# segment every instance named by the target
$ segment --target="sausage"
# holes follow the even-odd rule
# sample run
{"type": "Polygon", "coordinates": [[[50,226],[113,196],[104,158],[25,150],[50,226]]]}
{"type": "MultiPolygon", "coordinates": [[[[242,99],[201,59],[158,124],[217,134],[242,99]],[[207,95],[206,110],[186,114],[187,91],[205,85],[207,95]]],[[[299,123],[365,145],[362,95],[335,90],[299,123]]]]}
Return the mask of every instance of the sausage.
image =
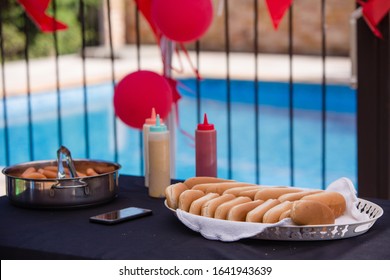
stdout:
{"type": "Polygon", "coordinates": [[[42,174],[47,178],[52,178],[50,179],[57,178],[57,173],[53,171],[47,170],[41,168],[41,169],[38,170],[38,172],[42,174]]]}
{"type": "Polygon", "coordinates": [[[26,177],[29,173],[36,172],[36,169],[34,167],[30,167],[26,169],[21,175],[22,178],[28,178],[26,177]]]}
{"type": "Polygon", "coordinates": [[[48,178],[44,175],[38,172],[31,172],[27,174],[26,174],[24,178],[31,179],[46,179],[48,178]]]}
{"type": "Polygon", "coordinates": [[[100,175],[92,168],[87,168],[86,171],[86,175],[89,176],[95,176],[100,175]]]}

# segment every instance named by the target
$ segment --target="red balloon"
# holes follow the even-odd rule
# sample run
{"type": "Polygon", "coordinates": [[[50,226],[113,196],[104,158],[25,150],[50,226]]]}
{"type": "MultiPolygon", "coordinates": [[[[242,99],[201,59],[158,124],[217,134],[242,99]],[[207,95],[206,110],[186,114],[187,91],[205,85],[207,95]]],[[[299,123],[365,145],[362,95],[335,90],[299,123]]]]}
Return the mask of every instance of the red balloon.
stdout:
{"type": "Polygon", "coordinates": [[[157,115],[158,113],[162,119],[166,118],[172,107],[172,90],[166,78],[154,72],[148,71],[136,71],[124,77],[117,85],[115,89],[113,101],[114,105],[115,113],[123,122],[133,128],[142,129],[145,119],[149,117],[153,108],[155,108],[157,115]]]}
{"type": "Polygon", "coordinates": [[[184,43],[197,40],[206,32],[212,21],[213,15],[213,8],[211,0],[152,0],[152,17],[156,25],[167,38],[175,41],[184,43]]]}

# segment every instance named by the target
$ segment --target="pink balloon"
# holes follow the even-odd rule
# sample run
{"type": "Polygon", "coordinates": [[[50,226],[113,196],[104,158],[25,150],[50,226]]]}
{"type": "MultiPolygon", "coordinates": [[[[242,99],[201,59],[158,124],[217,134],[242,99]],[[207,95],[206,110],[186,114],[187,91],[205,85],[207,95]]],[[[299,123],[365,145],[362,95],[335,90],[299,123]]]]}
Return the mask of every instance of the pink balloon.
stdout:
{"type": "Polygon", "coordinates": [[[152,0],[152,17],[156,25],[162,33],[169,39],[183,43],[197,40],[206,32],[212,22],[213,14],[212,0],[152,0]]]}
{"type": "Polygon", "coordinates": [[[165,77],[151,71],[136,71],[124,77],[117,85],[115,89],[113,101],[114,105],[115,113],[124,123],[133,128],[142,129],[145,119],[149,117],[153,107],[156,111],[163,119],[167,117],[172,107],[172,91],[170,86],[165,77]]]}

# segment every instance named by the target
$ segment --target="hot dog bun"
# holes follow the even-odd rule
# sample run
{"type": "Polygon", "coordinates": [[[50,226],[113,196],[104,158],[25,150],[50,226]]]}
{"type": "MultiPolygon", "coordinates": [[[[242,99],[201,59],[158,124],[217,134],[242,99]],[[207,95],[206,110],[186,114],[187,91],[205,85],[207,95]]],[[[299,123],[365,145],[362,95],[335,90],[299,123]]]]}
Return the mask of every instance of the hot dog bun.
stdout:
{"type": "Polygon", "coordinates": [[[183,183],[177,183],[171,185],[166,188],[165,192],[167,204],[170,208],[175,209],[179,208],[178,207],[180,194],[186,190],[188,190],[187,186],[183,183]]]}
{"type": "Polygon", "coordinates": [[[289,193],[293,193],[300,192],[303,190],[293,188],[281,187],[272,187],[268,188],[264,188],[257,192],[254,199],[256,200],[258,199],[266,201],[266,200],[271,199],[276,199],[280,197],[280,196],[289,193]]]}
{"type": "Polygon", "coordinates": [[[234,195],[230,194],[224,194],[216,198],[212,199],[208,201],[202,206],[201,215],[205,217],[214,218],[215,212],[218,206],[225,202],[232,200],[232,199],[236,198],[234,195]]]}
{"type": "Polygon", "coordinates": [[[190,189],[196,185],[200,184],[209,183],[228,182],[233,182],[233,180],[223,179],[222,178],[210,177],[205,176],[203,177],[193,177],[189,178],[184,181],[184,184],[190,189]]]}
{"type": "Polygon", "coordinates": [[[241,192],[249,190],[260,190],[263,188],[257,185],[251,185],[249,186],[245,186],[233,188],[227,190],[222,194],[232,194],[238,197],[241,192]]]}
{"type": "Polygon", "coordinates": [[[245,190],[238,193],[238,196],[241,196],[248,197],[253,200],[254,200],[255,194],[261,189],[253,189],[249,190],[245,190]]]}
{"type": "Polygon", "coordinates": [[[193,201],[190,207],[189,212],[189,213],[197,215],[201,215],[202,206],[208,201],[211,199],[213,199],[219,197],[219,194],[215,193],[209,193],[193,201]]]}
{"type": "Polygon", "coordinates": [[[188,212],[193,201],[205,195],[204,194],[202,191],[198,190],[185,190],[180,194],[179,199],[178,208],[187,212],[188,212]]]}
{"type": "Polygon", "coordinates": [[[226,190],[239,187],[249,186],[254,185],[249,183],[233,182],[220,182],[218,183],[210,183],[198,184],[191,188],[194,190],[200,190],[206,193],[214,193],[223,194],[226,190]]]}
{"type": "Polygon", "coordinates": [[[291,212],[291,208],[287,210],[280,215],[279,220],[280,221],[286,218],[290,218],[291,212]]]}
{"type": "Polygon", "coordinates": [[[227,218],[227,220],[236,221],[245,221],[247,213],[252,210],[256,207],[263,203],[265,201],[259,200],[255,200],[257,201],[251,201],[233,206],[228,213],[227,218]]]}
{"type": "Polygon", "coordinates": [[[323,203],[329,207],[334,213],[335,218],[342,216],[346,209],[346,202],[344,196],[337,192],[329,191],[324,191],[322,192],[306,196],[305,196],[300,200],[307,200],[318,201],[323,203]]]}
{"type": "Polygon", "coordinates": [[[334,224],[335,218],[333,211],[329,207],[323,203],[319,201],[313,200],[299,200],[293,202],[290,215],[293,222],[298,225],[311,225],[330,224],[334,224]]]}
{"type": "Polygon", "coordinates": [[[225,202],[218,206],[215,212],[214,218],[226,220],[228,213],[233,206],[243,203],[252,201],[251,200],[251,199],[247,197],[237,197],[232,200],[225,202]]]}
{"type": "Polygon", "coordinates": [[[269,199],[249,212],[248,213],[246,217],[246,221],[249,222],[256,222],[260,223],[263,222],[263,217],[266,212],[273,207],[281,203],[276,199],[269,199]]]}
{"type": "Polygon", "coordinates": [[[294,201],[299,200],[305,196],[317,193],[322,192],[322,190],[305,190],[305,191],[293,193],[288,193],[280,196],[278,199],[280,202],[289,201],[294,201]]]}
{"type": "Polygon", "coordinates": [[[281,214],[286,211],[290,210],[292,206],[292,202],[288,201],[285,201],[273,207],[266,212],[263,217],[263,223],[275,223],[279,221],[280,219],[281,214]]]}

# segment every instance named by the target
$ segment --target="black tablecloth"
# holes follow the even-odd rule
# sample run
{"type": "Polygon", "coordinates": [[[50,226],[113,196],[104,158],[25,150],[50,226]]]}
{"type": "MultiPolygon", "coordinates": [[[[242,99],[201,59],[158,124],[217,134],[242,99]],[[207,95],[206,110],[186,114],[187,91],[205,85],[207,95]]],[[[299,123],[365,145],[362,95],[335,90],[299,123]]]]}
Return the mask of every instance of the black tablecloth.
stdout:
{"type": "Polygon", "coordinates": [[[0,259],[161,259],[285,259],[390,259],[390,200],[367,199],[383,207],[384,214],[367,233],[360,236],[346,239],[325,241],[272,241],[248,239],[229,243],[207,240],[198,233],[192,231],[182,224],[169,210],[165,208],[162,199],[153,199],[147,196],[147,190],[143,185],[143,177],[138,177],[121,175],[119,179],[120,191],[118,198],[107,204],[84,209],[50,210],[26,209],[11,205],[7,197],[0,197],[0,259]],[[131,206],[153,209],[153,215],[151,216],[115,225],[105,225],[90,223],[89,217],[97,214],[131,206]]]}

